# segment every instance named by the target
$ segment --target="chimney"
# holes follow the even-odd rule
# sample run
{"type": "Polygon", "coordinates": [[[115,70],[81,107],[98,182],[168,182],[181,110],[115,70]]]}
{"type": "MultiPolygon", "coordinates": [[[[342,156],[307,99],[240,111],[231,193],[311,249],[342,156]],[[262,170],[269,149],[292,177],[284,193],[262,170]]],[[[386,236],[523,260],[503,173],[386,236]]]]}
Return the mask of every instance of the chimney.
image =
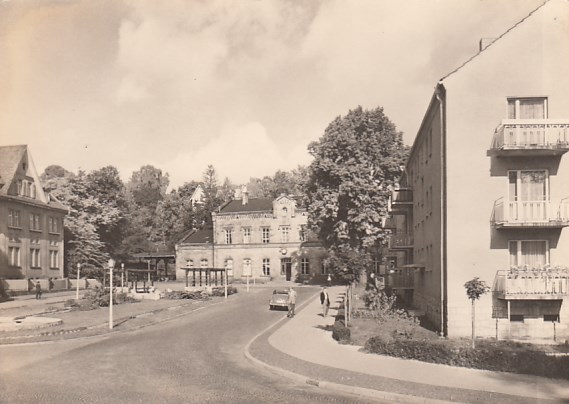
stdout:
{"type": "Polygon", "coordinates": [[[495,38],[481,38],[479,42],[479,51],[483,51],[485,49],[492,43],[497,39],[495,38]]]}
{"type": "Polygon", "coordinates": [[[248,201],[248,194],[247,187],[243,185],[241,193],[242,195],[242,205],[247,205],[248,201]]]}

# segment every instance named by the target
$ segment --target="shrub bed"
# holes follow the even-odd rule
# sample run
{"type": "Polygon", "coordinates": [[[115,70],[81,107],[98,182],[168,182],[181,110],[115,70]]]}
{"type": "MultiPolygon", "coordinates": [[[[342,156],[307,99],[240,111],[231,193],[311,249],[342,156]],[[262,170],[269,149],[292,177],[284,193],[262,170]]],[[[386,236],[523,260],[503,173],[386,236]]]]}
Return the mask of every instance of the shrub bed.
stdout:
{"type": "Polygon", "coordinates": [[[553,378],[569,379],[569,356],[557,356],[547,353],[538,347],[528,344],[513,343],[507,341],[477,342],[478,346],[474,350],[470,347],[458,347],[450,341],[446,340],[434,341],[406,339],[395,339],[388,341],[376,336],[368,339],[363,350],[367,352],[446,365],[525,374],[553,378]]]}

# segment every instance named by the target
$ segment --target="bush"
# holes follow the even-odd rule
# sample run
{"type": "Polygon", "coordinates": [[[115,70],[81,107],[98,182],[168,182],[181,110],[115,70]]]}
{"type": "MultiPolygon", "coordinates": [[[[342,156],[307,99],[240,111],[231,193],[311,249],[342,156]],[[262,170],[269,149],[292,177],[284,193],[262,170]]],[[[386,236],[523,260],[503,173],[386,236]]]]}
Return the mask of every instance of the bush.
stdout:
{"type": "Polygon", "coordinates": [[[513,344],[508,342],[488,343],[481,343],[481,347],[476,348],[466,347],[456,347],[446,341],[410,340],[397,339],[388,341],[376,336],[367,340],[364,348],[367,352],[446,365],[515,373],[526,374],[552,378],[560,378],[569,379],[569,356],[549,356],[544,352],[528,344],[513,344]]]}
{"type": "MultiPolygon", "coordinates": [[[[223,287],[215,287],[213,288],[212,289],[212,296],[224,297],[225,295],[225,288],[223,287]]],[[[232,286],[230,287],[228,286],[227,290],[227,294],[230,295],[237,293],[237,288],[232,286]]]]}
{"type": "Polygon", "coordinates": [[[336,341],[343,342],[348,342],[350,341],[351,333],[349,328],[345,325],[343,321],[336,321],[333,326],[332,329],[332,336],[336,341]]]}

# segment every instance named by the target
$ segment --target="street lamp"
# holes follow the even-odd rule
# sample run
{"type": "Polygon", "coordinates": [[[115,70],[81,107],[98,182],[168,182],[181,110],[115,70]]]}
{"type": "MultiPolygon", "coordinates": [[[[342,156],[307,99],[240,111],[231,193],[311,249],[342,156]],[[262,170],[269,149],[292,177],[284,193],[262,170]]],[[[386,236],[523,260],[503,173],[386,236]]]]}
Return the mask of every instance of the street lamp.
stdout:
{"type": "Polygon", "coordinates": [[[125,266],[124,263],[121,263],[121,293],[124,292],[124,270],[125,266]]]}
{"type": "Polygon", "coordinates": [[[110,271],[110,292],[109,311],[109,329],[113,329],[113,270],[115,265],[115,261],[111,258],[108,262],[108,266],[110,271]]]}
{"type": "Polygon", "coordinates": [[[79,283],[80,275],[81,263],[77,263],[77,277],[76,294],[76,300],[79,300],[79,283]]]}

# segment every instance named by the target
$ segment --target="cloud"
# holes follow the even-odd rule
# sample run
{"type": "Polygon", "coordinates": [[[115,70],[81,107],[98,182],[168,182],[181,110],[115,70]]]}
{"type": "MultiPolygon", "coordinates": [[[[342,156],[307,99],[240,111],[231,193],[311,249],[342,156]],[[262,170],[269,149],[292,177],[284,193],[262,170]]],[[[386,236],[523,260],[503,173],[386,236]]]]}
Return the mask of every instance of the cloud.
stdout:
{"type": "Polygon", "coordinates": [[[195,180],[201,180],[201,175],[210,164],[214,166],[218,175],[218,179],[221,183],[227,176],[235,184],[247,182],[250,177],[262,177],[266,175],[272,176],[279,169],[287,170],[296,168],[300,161],[308,162],[308,153],[304,149],[304,157],[301,151],[303,147],[297,147],[287,150],[280,147],[271,139],[263,125],[257,122],[250,122],[240,127],[226,126],[220,136],[212,140],[202,148],[181,153],[173,161],[161,165],[170,175],[173,187],[181,185],[186,181],[195,180]]]}

